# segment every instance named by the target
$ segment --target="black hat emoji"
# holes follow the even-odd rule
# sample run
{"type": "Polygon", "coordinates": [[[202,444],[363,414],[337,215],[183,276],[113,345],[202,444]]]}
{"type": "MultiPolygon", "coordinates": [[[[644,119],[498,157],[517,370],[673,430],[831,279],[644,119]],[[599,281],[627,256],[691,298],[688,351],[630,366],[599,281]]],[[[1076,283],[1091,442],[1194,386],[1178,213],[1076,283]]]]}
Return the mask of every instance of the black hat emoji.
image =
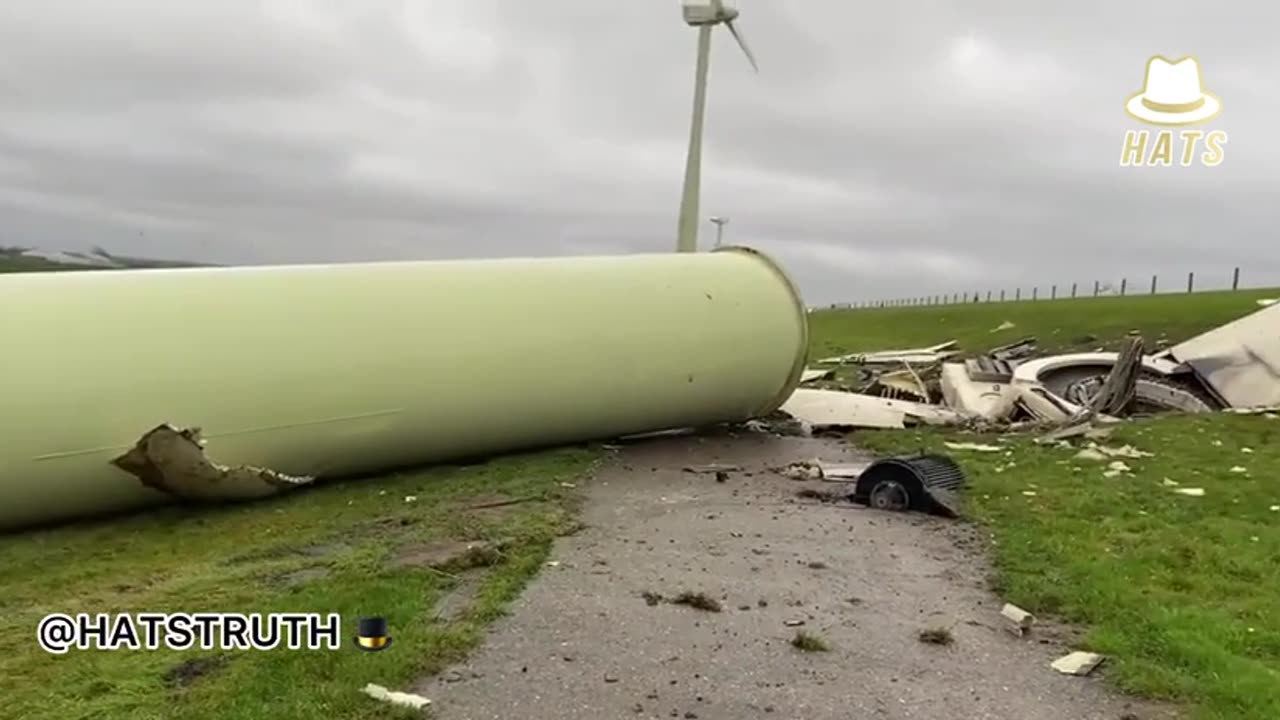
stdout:
{"type": "Polygon", "coordinates": [[[382,617],[366,617],[358,619],[358,631],[355,640],[357,647],[366,651],[378,651],[386,648],[391,644],[392,638],[387,635],[387,620],[382,617]]]}

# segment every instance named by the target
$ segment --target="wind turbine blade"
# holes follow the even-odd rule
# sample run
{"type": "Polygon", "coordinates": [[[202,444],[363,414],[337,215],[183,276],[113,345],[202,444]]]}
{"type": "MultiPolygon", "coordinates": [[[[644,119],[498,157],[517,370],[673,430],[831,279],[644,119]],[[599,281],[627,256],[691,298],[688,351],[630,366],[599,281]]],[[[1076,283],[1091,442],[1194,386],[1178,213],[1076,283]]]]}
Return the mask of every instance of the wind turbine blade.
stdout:
{"type": "Polygon", "coordinates": [[[757,73],[759,69],[756,61],[752,53],[732,21],[728,21],[724,23],[735,39],[753,68],[757,73]]]}

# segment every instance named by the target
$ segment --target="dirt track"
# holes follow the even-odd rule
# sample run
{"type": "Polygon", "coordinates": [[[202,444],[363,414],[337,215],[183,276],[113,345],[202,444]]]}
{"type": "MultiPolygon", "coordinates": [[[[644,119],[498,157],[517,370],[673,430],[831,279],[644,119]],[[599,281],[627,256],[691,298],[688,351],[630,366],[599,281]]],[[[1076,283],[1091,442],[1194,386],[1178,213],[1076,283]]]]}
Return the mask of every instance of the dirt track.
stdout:
{"type": "Polygon", "coordinates": [[[1130,719],[1169,716],[1109,692],[1098,680],[1061,676],[1047,666],[1068,647],[1068,633],[1047,627],[1031,639],[1019,640],[1001,630],[1000,600],[986,590],[981,535],[963,524],[919,515],[892,514],[795,498],[801,487],[831,490],[832,483],[791,481],[767,470],[800,458],[847,462],[863,459],[836,441],[752,435],[657,439],[626,447],[586,485],[585,531],[558,542],[552,561],[468,664],[414,688],[433,700],[436,717],[446,720],[601,720],[607,718],[701,718],[705,720],[864,718],[974,720],[1130,719]],[[704,592],[723,604],[719,613],[642,599],[646,590],[670,597],[683,591],[704,592]],[[744,468],[719,484],[713,475],[682,472],[684,465],[728,462],[744,468]],[[828,640],[830,652],[803,653],[789,644],[798,629],[828,640]],[[956,641],[946,648],[917,640],[921,629],[947,627],[956,641]]]}

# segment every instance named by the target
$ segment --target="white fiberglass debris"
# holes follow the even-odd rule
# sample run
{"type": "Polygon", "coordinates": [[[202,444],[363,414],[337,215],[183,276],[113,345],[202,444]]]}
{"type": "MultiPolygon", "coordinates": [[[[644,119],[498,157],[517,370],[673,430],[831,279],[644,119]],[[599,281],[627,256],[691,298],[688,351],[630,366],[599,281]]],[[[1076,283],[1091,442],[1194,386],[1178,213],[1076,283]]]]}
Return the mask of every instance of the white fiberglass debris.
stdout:
{"type": "Polygon", "coordinates": [[[1005,449],[1001,447],[993,445],[967,442],[961,443],[945,442],[944,444],[948,449],[955,450],[968,450],[978,452],[999,452],[1005,449]]]}
{"type": "Polygon", "coordinates": [[[1056,660],[1051,664],[1052,668],[1063,674],[1079,676],[1085,676],[1089,674],[1105,660],[1104,656],[1093,653],[1077,651],[1056,660]]]}
{"type": "Polygon", "coordinates": [[[370,697],[396,705],[420,710],[430,705],[432,700],[419,695],[390,690],[380,685],[369,683],[364,687],[363,692],[370,697]]]}
{"type": "Polygon", "coordinates": [[[1203,497],[1206,491],[1202,488],[1176,488],[1173,492],[1183,495],[1194,497],[1203,497]]]}

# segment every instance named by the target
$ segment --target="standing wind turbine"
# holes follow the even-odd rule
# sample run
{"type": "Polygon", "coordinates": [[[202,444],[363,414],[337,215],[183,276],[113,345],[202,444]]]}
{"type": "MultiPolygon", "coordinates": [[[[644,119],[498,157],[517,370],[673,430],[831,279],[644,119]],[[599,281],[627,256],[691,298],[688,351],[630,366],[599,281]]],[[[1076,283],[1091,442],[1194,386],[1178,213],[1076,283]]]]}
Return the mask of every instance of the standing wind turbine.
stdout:
{"type": "Polygon", "coordinates": [[[722,0],[698,3],[694,0],[683,0],[683,15],[686,23],[699,29],[694,99],[692,121],[679,218],[677,252],[696,252],[699,220],[699,205],[702,141],[705,109],[711,33],[713,25],[723,24],[728,28],[754,69],[758,70],[754,57],[732,22],[739,16],[738,10],[725,6],[722,0]]]}

